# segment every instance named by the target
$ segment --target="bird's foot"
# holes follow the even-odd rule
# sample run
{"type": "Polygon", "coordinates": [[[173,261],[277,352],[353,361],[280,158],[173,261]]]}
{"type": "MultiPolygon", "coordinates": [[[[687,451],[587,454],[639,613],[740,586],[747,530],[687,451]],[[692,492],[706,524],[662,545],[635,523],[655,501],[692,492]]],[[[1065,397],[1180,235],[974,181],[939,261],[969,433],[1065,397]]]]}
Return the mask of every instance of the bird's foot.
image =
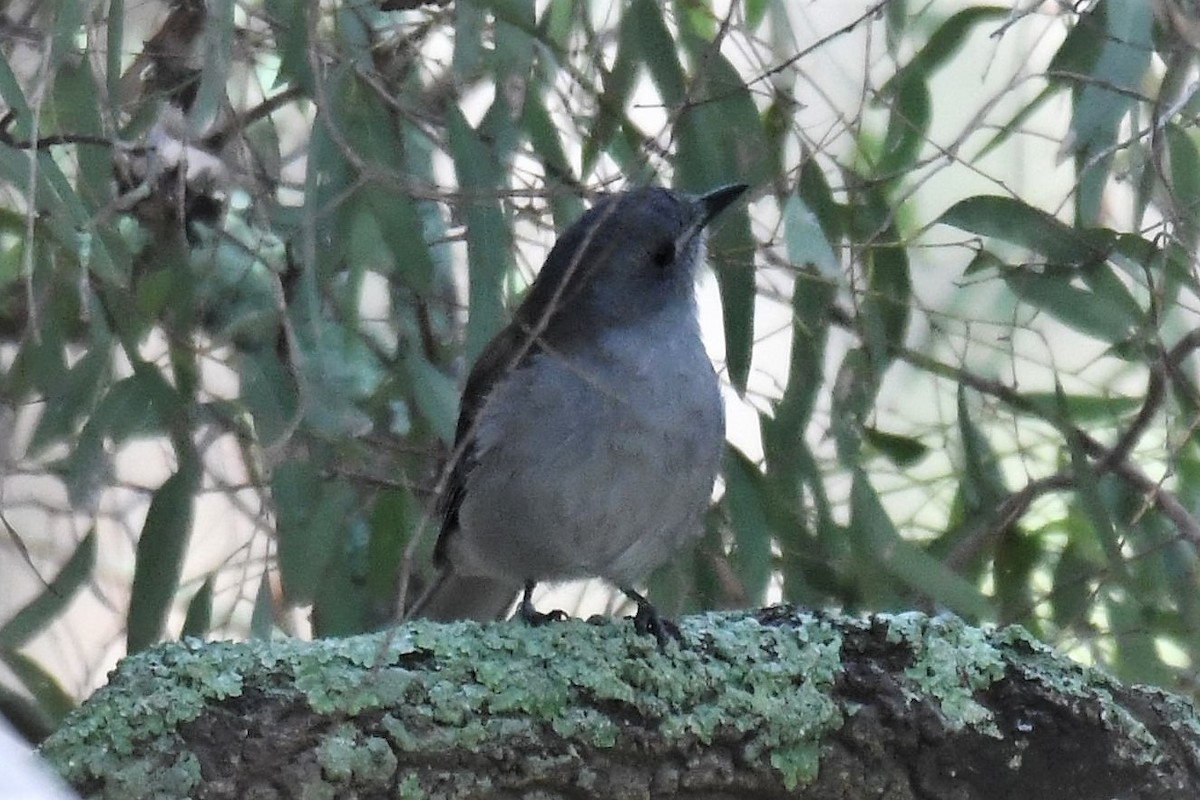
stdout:
{"type": "Polygon", "coordinates": [[[525,623],[533,627],[564,621],[570,618],[561,608],[548,612],[539,612],[532,604],[532,593],[535,583],[527,581],[518,610],[518,616],[525,623]]]}
{"type": "Polygon", "coordinates": [[[637,610],[634,616],[626,618],[633,621],[635,631],[641,635],[654,635],[660,650],[665,649],[666,643],[672,639],[682,644],[682,635],[677,625],[669,619],[661,616],[654,607],[644,596],[630,589],[622,589],[623,593],[637,604],[637,610]]]}

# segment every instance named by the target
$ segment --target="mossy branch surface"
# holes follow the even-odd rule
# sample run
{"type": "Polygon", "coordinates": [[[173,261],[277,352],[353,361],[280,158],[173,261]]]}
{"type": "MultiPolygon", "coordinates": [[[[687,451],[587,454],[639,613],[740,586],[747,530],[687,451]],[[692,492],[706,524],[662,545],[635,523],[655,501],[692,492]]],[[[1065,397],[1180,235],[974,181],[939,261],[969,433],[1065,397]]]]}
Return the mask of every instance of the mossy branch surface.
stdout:
{"type": "Polygon", "coordinates": [[[623,620],[573,621],[531,628],[515,623],[410,623],[383,634],[327,641],[178,642],[124,660],[101,689],[44,746],[42,752],[84,796],[109,798],[664,797],[1111,798],[1192,798],[1200,796],[1200,720],[1189,702],[1153,689],[1122,686],[1108,676],[1059,656],[1016,627],[987,632],[950,617],[915,614],[848,617],[777,607],[754,612],[711,613],[682,619],[683,644],[662,649],[623,620]]]}

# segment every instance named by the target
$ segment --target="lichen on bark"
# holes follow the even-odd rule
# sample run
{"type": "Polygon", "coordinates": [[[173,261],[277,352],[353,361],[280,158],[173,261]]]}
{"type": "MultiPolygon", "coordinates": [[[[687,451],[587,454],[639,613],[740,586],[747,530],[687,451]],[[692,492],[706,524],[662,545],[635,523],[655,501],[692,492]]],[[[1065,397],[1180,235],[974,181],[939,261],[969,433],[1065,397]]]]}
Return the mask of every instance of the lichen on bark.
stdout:
{"type": "Polygon", "coordinates": [[[1197,797],[1200,729],[1190,703],[1152,690],[1123,687],[1105,675],[1062,658],[1016,627],[995,631],[969,627],[955,617],[914,614],[847,617],[778,607],[755,612],[710,613],[681,620],[684,642],[661,649],[622,621],[573,621],[531,628],[512,623],[406,624],[386,633],[339,640],[166,644],[123,661],[110,680],[42,749],[78,791],[95,797],[426,797],[553,796],[992,797],[998,781],[1034,792],[1070,780],[1060,798],[1107,797],[1122,786],[1130,797],[1197,797]]]}

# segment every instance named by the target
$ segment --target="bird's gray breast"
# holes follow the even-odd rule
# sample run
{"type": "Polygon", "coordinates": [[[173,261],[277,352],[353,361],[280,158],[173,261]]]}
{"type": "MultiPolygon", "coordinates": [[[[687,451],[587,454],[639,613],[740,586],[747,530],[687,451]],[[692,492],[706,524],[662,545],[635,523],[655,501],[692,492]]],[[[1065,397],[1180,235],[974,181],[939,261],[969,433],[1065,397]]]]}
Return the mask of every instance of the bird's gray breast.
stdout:
{"type": "Polygon", "coordinates": [[[700,530],[720,458],[725,433],[718,381],[700,339],[692,307],[666,310],[637,326],[606,330],[597,338],[563,353],[548,348],[497,382],[481,408],[476,432],[475,465],[466,479],[465,494],[449,555],[456,572],[507,577],[517,581],[599,576],[629,587],[668,559],[700,530]]]}

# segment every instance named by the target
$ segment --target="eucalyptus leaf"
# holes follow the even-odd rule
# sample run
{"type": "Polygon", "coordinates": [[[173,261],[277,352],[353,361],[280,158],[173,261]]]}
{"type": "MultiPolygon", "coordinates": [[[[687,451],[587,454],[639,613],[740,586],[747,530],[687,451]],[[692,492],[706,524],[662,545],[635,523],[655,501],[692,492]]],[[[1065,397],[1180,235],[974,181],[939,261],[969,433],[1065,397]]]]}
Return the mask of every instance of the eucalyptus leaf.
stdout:
{"type": "Polygon", "coordinates": [[[935,558],[922,550],[916,545],[901,538],[865,474],[860,471],[855,471],[851,496],[851,526],[862,539],[869,555],[885,570],[912,588],[925,594],[933,600],[969,618],[985,618],[991,615],[991,604],[978,588],[950,570],[935,558]]]}
{"type": "Polygon", "coordinates": [[[37,596],[23,606],[0,627],[0,649],[17,649],[50,625],[66,608],[83,585],[94,577],[97,549],[95,531],[91,530],[82,540],[71,556],[54,577],[37,596]]]}
{"type": "Polygon", "coordinates": [[[200,484],[201,468],[195,454],[180,454],[180,462],[176,472],[155,491],[137,542],[136,560],[127,623],[126,650],[131,653],[140,651],[155,643],[163,636],[168,615],[175,599],[191,532],[195,496],[200,484]]]}

